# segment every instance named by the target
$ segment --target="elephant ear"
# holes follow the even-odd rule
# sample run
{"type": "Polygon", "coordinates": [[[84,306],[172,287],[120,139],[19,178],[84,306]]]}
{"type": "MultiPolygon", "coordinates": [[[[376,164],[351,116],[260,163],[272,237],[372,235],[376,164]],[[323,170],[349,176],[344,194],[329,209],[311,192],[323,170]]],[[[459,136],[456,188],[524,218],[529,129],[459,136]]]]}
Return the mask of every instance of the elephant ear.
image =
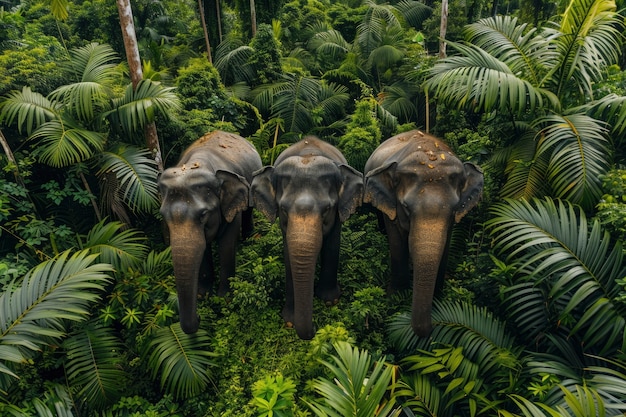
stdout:
{"type": "Polygon", "coordinates": [[[351,214],[362,204],[363,199],[364,187],[363,174],[348,165],[340,164],[339,167],[342,178],[342,184],[339,193],[339,197],[338,208],[340,221],[343,222],[348,219],[351,214]]]}
{"type": "Polygon", "coordinates": [[[218,170],[215,175],[220,182],[220,205],[222,214],[228,223],[232,222],[236,215],[240,212],[248,208],[249,184],[245,178],[230,171],[218,170]]]}
{"type": "Polygon", "coordinates": [[[272,179],[274,171],[274,166],[267,166],[254,173],[250,189],[250,205],[254,207],[264,214],[271,223],[273,223],[277,216],[278,207],[276,201],[276,193],[272,179]]]}
{"type": "Polygon", "coordinates": [[[393,221],[396,217],[396,207],[397,201],[395,193],[394,180],[394,173],[398,163],[394,161],[385,164],[368,172],[365,179],[365,188],[363,202],[371,204],[386,215],[393,221]]]}
{"type": "Polygon", "coordinates": [[[464,165],[466,179],[465,184],[461,192],[460,200],[455,213],[455,222],[458,223],[471,209],[477,205],[482,194],[484,179],[483,173],[480,167],[470,162],[465,162],[464,165]]]}

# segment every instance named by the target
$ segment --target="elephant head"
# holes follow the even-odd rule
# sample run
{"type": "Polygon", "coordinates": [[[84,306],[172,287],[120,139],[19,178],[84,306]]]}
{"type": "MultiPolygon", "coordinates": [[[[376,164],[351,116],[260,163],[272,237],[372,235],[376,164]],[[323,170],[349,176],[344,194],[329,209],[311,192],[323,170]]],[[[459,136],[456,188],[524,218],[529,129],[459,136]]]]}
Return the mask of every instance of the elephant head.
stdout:
{"type": "Polygon", "coordinates": [[[184,165],[170,168],[164,171],[158,181],[162,200],[160,211],[169,230],[173,264],[179,303],[180,324],[184,332],[193,333],[197,331],[199,323],[197,312],[198,285],[201,268],[207,247],[214,240],[223,224],[232,222],[240,212],[248,207],[249,183],[244,177],[229,171],[219,170],[214,173],[208,169],[196,164],[188,166],[184,165]]]}
{"type": "Polygon", "coordinates": [[[362,202],[363,184],[363,175],[347,165],[319,155],[296,155],[277,160],[276,166],[269,166],[255,173],[251,186],[251,203],[272,222],[278,217],[283,234],[287,283],[286,304],[282,315],[287,323],[293,323],[300,338],[311,339],[314,334],[312,319],[314,282],[317,259],[321,252],[321,274],[317,294],[328,301],[339,298],[339,290],[336,282],[339,251],[340,223],[346,220],[362,202]]]}
{"type": "MultiPolygon", "coordinates": [[[[364,202],[371,204],[385,214],[385,224],[389,229],[388,234],[392,263],[407,263],[409,259],[398,259],[397,254],[406,253],[413,261],[413,273],[412,328],[418,336],[427,336],[432,329],[431,318],[432,301],[437,281],[443,280],[449,238],[453,224],[458,222],[478,203],[483,187],[483,174],[479,167],[469,162],[462,163],[441,140],[417,131],[413,131],[388,139],[372,154],[366,165],[366,181],[364,202]]],[[[403,266],[396,266],[396,270],[402,270],[403,266]]]]}

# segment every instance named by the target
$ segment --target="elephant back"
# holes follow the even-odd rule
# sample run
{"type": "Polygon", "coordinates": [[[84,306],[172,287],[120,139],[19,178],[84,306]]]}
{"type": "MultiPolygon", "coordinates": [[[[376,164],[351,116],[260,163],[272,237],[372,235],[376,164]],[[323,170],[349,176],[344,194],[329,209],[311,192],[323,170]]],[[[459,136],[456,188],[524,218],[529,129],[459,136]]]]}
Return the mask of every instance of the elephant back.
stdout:
{"type": "Polygon", "coordinates": [[[214,131],[205,135],[198,139],[185,150],[176,166],[181,167],[184,165],[188,167],[205,168],[214,173],[221,170],[235,173],[244,177],[250,182],[252,179],[252,173],[262,167],[262,161],[254,145],[244,138],[238,135],[229,132],[219,131],[214,131]]]}
{"type": "Polygon", "coordinates": [[[282,152],[276,160],[274,165],[278,165],[283,161],[290,157],[295,156],[305,157],[309,156],[313,157],[318,156],[324,157],[329,159],[337,164],[342,164],[347,165],[347,161],[343,154],[333,145],[314,136],[307,136],[298,142],[290,146],[282,152]]]}

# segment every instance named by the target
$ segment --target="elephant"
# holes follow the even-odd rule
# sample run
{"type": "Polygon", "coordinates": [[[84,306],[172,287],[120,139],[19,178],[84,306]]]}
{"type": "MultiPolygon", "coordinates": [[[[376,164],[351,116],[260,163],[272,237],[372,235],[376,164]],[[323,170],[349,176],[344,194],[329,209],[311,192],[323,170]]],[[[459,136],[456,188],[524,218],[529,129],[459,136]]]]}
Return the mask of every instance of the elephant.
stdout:
{"type": "Polygon", "coordinates": [[[283,238],[283,251],[286,274],[286,298],[282,316],[288,326],[294,326],[298,337],[304,340],[312,339],[314,333],[312,317],[314,288],[317,297],[328,303],[337,303],[340,295],[337,277],[339,261],[341,224],[362,204],[364,186],[362,173],[349,166],[343,154],[334,146],[314,136],[308,136],[283,151],[272,166],[267,166],[255,173],[251,185],[250,203],[273,223],[278,216],[283,238]],[[320,275],[317,288],[314,284],[318,255],[320,259],[320,275]]]}
{"type": "Polygon", "coordinates": [[[249,188],[253,172],[263,167],[262,161],[254,146],[246,139],[235,134],[221,131],[214,131],[199,138],[185,150],[176,166],[168,168],[160,175],[158,182],[162,201],[160,210],[168,230],[179,306],[180,326],[185,333],[195,333],[200,325],[197,313],[197,298],[208,289],[215,277],[211,247],[213,241],[217,242],[219,258],[219,278],[218,295],[223,296],[229,291],[229,278],[235,274],[236,249],[240,231],[244,236],[251,231],[252,212],[249,206],[249,188]]]}
{"type": "Polygon", "coordinates": [[[459,222],[478,202],[482,194],[484,180],[482,169],[470,162],[462,162],[442,140],[418,130],[414,130],[393,136],[379,145],[370,156],[364,168],[365,181],[364,204],[370,204],[382,213],[389,245],[391,268],[390,291],[408,288],[411,281],[409,260],[412,260],[413,272],[411,326],[416,336],[427,337],[432,330],[431,310],[435,289],[443,283],[450,237],[453,224],[459,222]]]}

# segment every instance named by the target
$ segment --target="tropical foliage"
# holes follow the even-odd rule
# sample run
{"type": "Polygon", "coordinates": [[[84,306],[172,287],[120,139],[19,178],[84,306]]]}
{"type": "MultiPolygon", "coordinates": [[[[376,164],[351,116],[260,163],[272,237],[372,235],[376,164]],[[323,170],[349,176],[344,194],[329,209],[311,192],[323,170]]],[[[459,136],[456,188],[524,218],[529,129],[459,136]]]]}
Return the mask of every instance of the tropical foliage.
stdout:
{"type": "Polygon", "coordinates": [[[11,1],[0,10],[0,253],[0,415],[17,416],[461,416],[623,416],[626,411],[626,252],[622,243],[626,232],[624,154],[625,106],[622,5],[610,0],[571,0],[563,3],[449,2],[448,57],[436,58],[442,6],[439,2],[294,0],[287,2],[135,1],[133,7],[144,78],[134,89],[129,81],[116,6],[108,1],[11,1]],[[311,133],[338,146],[359,171],[374,148],[391,135],[413,128],[427,129],[446,139],[462,159],[481,164],[486,176],[482,203],[452,231],[445,284],[433,305],[433,330],[429,338],[416,338],[410,327],[411,292],[386,293],[389,273],[386,238],[372,209],[364,206],[343,224],[340,259],[341,302],[335,306],[314,302],[315,338],[305,342],[284,326],[280,311],[285,296],[281,228],[256,214],[253,235],[239,244],[237,269],[227,298],[209,295],[199,300],[200,331],[190,336],[180,330],[171,257],[158,212],[158,165],[171,165],[186,146],[209,130],[220,129],[248,136],[268,165],[291,143],[311,133]],[[163,159],[145,147],[144,127],[156,122],[163,159]],[[204,25],[214,61],[207,59],[204,25]]]}

